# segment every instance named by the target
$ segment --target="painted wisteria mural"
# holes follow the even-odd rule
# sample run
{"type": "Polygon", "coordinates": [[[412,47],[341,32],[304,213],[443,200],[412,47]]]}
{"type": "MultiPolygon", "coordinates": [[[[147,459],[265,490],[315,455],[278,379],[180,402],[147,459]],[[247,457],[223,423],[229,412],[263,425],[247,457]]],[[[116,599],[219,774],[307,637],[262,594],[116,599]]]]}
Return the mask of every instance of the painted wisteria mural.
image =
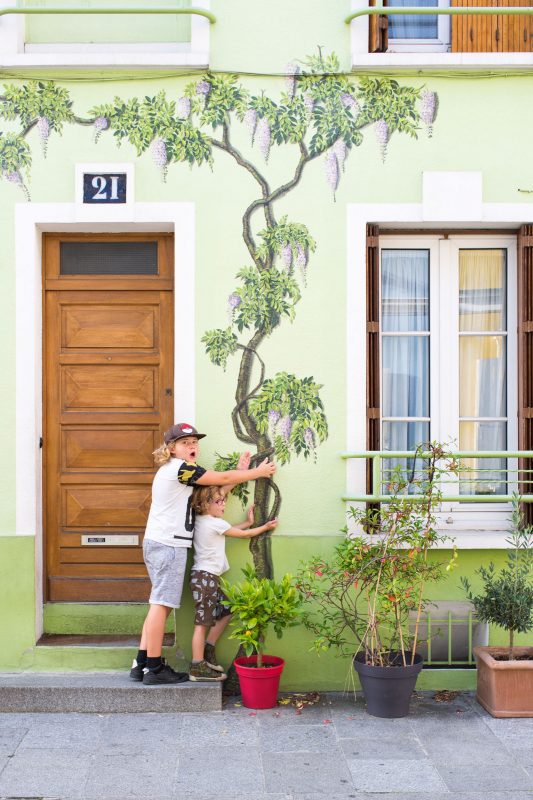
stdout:
{"type": "MultiPolygon", "coordinates": [[[[19,186],[29,200],[28,179],[32,159],[28,136],[35,127],[45,156],[50,135],[60,134],[65,123],[90,127],[95,142],[112,134],[119,146],[126,143],[134,147],[138,157],[149,151],[163,182],[174,164],[184,162],[192,166],[214,165],[214,150],[224,154],[249,175],[257,189],[257,197],[242,210],[242,237],[249,261],[237,273],[219,314],[223,324],[204,333],[202,340],[211,363],[224,370],[230,358],[240,359],[231,422],[238,445],[234,452],[218,456],[217,469],[234,468],[240,449],[252,449],[255,464],[268,455],[282,466],[298,455],[313,460],[329,432],[318,378],[276,371],[262,359],[261,346],[285,322],[291,322],[309,281],[316,243],[305,223],[277,215],[278,202],[297,190],[305,170],[318,160],[323,164],[325,186],[334,200],[349,158],[371,132],[384,162],[393,135],[402,133],[416,139],[422,123],[431,136],[437,108],[437,96],[428,89],[411,87],[388,78],[362,77],[355,81],[339,71],[338,58],[321,53],[287,65],[284,89],[275,97],[250,93],[235,75],[207,73],[188,84],[180,97],[172,97],[163,90],[153,96],[116,98],[91,109],[85,118],[75,115],[67,90],[50,81],[5,86],[0,98],[0,117],[20,124],[19,132],[0,133],[0,177],[19,186]],[[287,164],[293,164],[284,183],[272,185],[268,160],[274,148],[287,148],[287,164]],[[248,141],[237,149],[234,133],[241,125],[248,141]]],[[[252,488],[258,525],[280,512],[281,496],[276,480],[260,480],[252,488]]],[[[260,577],[273,575],[268,534],[249,540],[255,568],[260,577]]],[[[246,503],[251,489],[246,486],[237,488],[241,500],[246,503]]]]}

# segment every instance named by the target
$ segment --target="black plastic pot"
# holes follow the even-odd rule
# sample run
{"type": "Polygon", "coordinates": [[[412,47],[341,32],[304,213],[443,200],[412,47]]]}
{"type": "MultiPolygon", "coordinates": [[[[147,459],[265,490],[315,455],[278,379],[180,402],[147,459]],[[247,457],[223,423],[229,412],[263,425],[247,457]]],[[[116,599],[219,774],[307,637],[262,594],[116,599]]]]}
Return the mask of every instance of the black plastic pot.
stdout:
{"type": "Polygon", "coordinates": [[[407,666],[403,666],[403,662],[400,654],[392,653],[389,661],[396,665],[387,667],[369,665],[365,663],[365,653],[360,653],[354,656],[353,663],[354,668],[358,674],[366,700],[368,713],[374,716],[389,718],[403,717],[408,715],[410,699],[423,664],[422,657],[417,654],[411,666],[411,653],[406,653],[407,666]]]}

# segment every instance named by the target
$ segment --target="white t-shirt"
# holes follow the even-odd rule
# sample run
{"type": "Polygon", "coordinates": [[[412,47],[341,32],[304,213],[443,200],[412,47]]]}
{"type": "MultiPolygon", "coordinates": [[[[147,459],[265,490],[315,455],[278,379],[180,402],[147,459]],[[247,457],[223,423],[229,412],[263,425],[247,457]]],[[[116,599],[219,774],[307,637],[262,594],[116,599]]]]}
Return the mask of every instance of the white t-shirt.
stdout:
{"type": "Polygon", "coordinates": [[[192,569],[205,571],[218,576],[227,571],[229,567],[225,552],[225,532],[232,526],[222,518],[214,517],[210,515],[201,515],[196,518],[194,533],[194,560],[192,569]]]}
{"type": "Polygon", "coordinates": [[[186,462],[180,459],[172,458],[160,468],[155,475],[152,487],[152,501],[144,538],[175,547],[191,548],[196,515],[191,507],[192,488],[198,479],[205,473],[205,469],[193,463],[186,462]]]}

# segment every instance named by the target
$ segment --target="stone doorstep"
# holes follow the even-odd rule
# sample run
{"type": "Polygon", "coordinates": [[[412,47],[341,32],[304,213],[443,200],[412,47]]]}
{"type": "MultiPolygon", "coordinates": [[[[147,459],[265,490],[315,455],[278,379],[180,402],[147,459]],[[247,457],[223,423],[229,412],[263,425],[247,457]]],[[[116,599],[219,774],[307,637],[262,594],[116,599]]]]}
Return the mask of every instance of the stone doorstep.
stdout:
{"type": "Polygon", "coordinates": [[[94,713],[138,713],[157,712],[162,713],[216,711],[222,709],[222,688],[220,683],[189,682],[167,686],[147,686],[130,681],[127,672],[91,672],[47,673],[25,672],[21,673],[0,674],[0,712],[41,712],[56,713],[71,712],[94,713]]]}

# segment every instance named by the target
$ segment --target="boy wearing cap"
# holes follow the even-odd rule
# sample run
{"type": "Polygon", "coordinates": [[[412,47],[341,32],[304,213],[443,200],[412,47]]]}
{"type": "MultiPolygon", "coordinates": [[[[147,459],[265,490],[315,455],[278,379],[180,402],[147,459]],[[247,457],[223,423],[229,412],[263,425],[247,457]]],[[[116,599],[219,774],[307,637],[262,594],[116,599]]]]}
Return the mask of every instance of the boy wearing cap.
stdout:
{"type": "Polygon", "coordinates": [[[154,459],[158,469],[152,485],[152,500],[143,543],[143,555],[152,586],[149,602],[150,606],[143,627],[139,650],[130,672],[130,678],[146,685],[158,685],[173,684],[188,680],[188,674],[175,672],[161,657],[165,625],[171,610],[180,607],[187,555],[187,551],[192,545],[195,517],[191,502],[193,486],[213,486],[230,487],[236,484],[273,476],[276,466],[266,458],[257,468],[248,469],[250,458],[249,453],[242,455],[237,469],[221,472],[204,469],[196,463],[199,451],[199,439],[204,438],[191,424],[179,423],[171,427],[164,435],[164,444],[154,452],[154,459]]]}

